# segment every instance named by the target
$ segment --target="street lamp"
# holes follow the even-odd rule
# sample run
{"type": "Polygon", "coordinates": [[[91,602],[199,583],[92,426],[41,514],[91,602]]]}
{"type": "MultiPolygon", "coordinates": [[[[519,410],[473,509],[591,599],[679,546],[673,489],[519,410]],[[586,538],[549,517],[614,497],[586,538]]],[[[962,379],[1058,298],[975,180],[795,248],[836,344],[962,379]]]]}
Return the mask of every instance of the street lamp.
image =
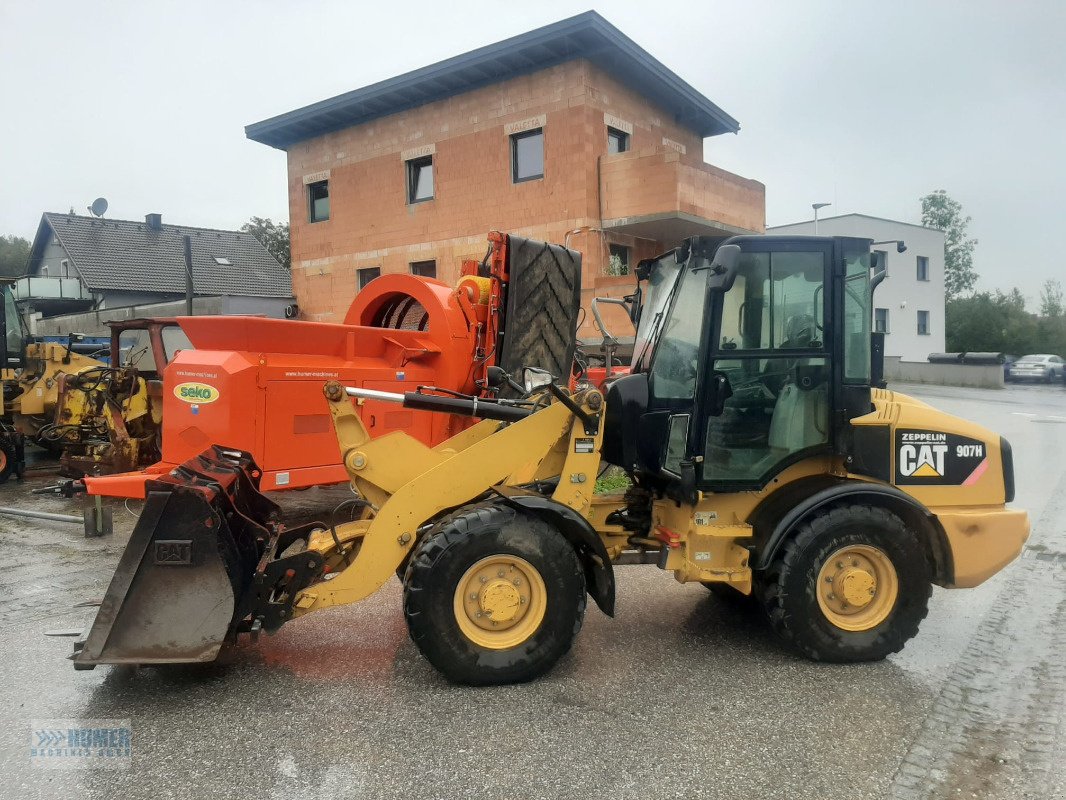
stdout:
{"type": "Polygon", "coordinates": [[[811,205],[814,211],[814,234],[817,235],[818,233],[818,213],[820,209],[829,206],[833,204],[824,202],[822,203],[815,203],[811,205]]]}

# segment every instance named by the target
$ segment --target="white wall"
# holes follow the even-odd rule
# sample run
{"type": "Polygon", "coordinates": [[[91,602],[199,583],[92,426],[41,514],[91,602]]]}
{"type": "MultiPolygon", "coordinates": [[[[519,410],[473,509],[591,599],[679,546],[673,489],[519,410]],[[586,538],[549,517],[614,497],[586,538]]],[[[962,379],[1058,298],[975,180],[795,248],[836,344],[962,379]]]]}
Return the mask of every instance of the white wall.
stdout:
{"type": "MultiPolygon", "coordinates": [[[[885,341],[885,355],[899,357],[904,361],[926,361],[928,354],[945,351],[944,310],[944,232],[921,226],[857,214],[820,219],[818,229],[818,235],[870,238],[876,241],[903,239],[908,247],[905,253],[897,253],[894,245],[877,245],[872,249],[887,252],[887,276],[874,293],[873,307],[888,309],[889,326],[885,341]],[[917,255],[929,258],[929,281],[917,281],[917,255]],[[918,310],[929,311],[929,335],[917,334],[918,310]]],[[[814,235],[814,221],[767,228],[767,234],[814,235]]]]}

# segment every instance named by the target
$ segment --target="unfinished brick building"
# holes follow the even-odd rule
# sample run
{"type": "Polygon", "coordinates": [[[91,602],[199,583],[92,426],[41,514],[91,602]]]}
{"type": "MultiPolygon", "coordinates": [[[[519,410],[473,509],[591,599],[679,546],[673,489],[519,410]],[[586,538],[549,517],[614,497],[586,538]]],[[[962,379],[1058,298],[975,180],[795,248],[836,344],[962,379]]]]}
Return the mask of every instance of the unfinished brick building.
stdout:
{"type": "MultiPolygon", "coordinates": [[[[340,321],[356,291],[379,274],[407,271],[455,281],[462,259],[483,257],[486,233],[493,228],[568,245],[584,253],[583,295],[585,307],[593,295],[621,296],[633,288],[632,268],[638,260],[666,251],[687,235],[763,232],[765,224],[764,186],[703,162],[703,138],[737,131],[740,124],[593,11],[487,47],[248,126],[247,137],[288,152],[293,288],[304,319],[340,321]]],[[[581,331],[583,338],[597,337],[588,317],[581,331]]],[[[610,323],[626,335],[625,323],[616,317],[610,323]]]]}

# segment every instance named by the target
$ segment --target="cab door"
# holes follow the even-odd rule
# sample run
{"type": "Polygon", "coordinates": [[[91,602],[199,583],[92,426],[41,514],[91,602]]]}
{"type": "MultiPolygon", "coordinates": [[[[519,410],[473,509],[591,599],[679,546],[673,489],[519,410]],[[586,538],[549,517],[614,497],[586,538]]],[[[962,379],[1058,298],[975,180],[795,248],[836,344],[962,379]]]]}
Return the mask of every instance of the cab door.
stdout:
{"type": "Polygon", "coordinates": [[[704,490],[731,491],[762,488],[778,473],[799,460],[832,449],[833,365],[833,331],[830,322],[832,241],[824,239],[755,239],[740,243],[742,250],[733,286],[719,296],[720,302],[708,333],[707,356],[689,450],[697,469],[697,483],[704,490]]]}
{"type": "Polygon", "coordinates": [[[5,355],[3,369],[17,369],[24,366],[24,353],[26,334],[10,286],[4,286],[3,291],[3,301],[0,305],[0,314],[5,340],[5,355]]]}

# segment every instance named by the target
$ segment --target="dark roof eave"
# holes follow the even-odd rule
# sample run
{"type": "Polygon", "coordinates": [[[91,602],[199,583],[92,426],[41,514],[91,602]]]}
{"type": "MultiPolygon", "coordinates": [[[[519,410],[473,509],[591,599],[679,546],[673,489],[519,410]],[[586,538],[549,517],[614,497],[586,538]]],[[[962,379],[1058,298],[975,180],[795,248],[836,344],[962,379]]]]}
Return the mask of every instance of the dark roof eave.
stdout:
{"type": "Polygon", "coordinates": [[[617,78],[650,96],[670,95],[661,103],[674,112],[677,119],[704,136],[740,131],[738,122],[596,13],[591,11],[437,63],[246,126],[247,138],[280,149],[302,141],[524,74],[535,72],[576,58],[586,58],[600,66],[607,66],[617,78]]]}

